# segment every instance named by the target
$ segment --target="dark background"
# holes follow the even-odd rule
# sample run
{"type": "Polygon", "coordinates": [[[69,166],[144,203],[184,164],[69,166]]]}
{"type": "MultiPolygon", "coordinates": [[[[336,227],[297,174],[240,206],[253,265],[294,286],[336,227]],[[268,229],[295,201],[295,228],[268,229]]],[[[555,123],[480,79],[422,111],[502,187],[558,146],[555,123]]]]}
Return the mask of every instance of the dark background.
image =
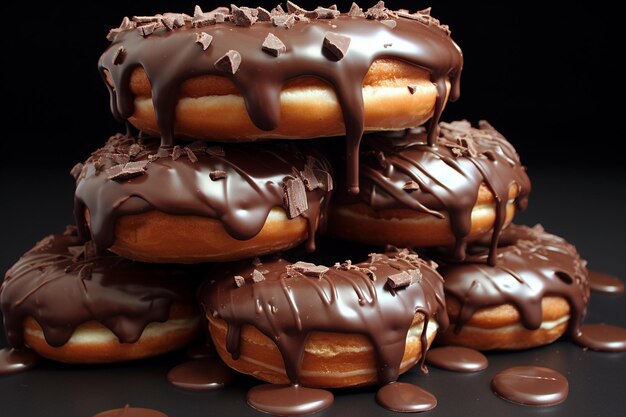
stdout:
{"type": "MultiPolygon", "coordinates": [[[[618,36],[617,11],[596,2],[569,2],[564,7],[517,1],[498,2],[388,1],[387,6],[394,8],[406,7],[412,9],[433,5],[433,15],[451,27],[453,37],[465,53],[465,65],[460,102],[450,104],[443,119],[467,118],[473,121],[487,119],[505,134],[517,148],[529,167],[551,164],[587,169],[591,166],[619,166],[620,175],[624,176],[623,159],[625,137],[621,122],[625,105],[620,100],[624,92],[622,69],[615,61],[623,52],[622,36],[618,36]]],[[[40,164],[71,167],[73,163],[85,157],[111,134],[124,128],[113,120],[108,108],[108,95],[96,67],[98,58],[109,44],[105,37],[109,28],[118,26],[122,17],[170,11],[180,11],[192,14],[195,1],[85,2],[78,8],[59,1],[42,10],[22,2],[2,2],[2,96],[5,107],[2,117],[0,166],[21,164],[20,152],[27,146],[29,159],[40,164]]],[[[319,3],[300,0],[301,7],[312,8],[319,3]]],[[[199,2],[206,11],[219,3],[199,2]]],[[[337,2],[341,10],[348,10],[350,2],[337,2]]],[[[270,9],[276,2],[261,2],[270,9]]],[[[256,6],[255,2],[246,1],[245,5],[256,6]]],[[[371,2],[362,2],[365,9],[371,2]]]]}

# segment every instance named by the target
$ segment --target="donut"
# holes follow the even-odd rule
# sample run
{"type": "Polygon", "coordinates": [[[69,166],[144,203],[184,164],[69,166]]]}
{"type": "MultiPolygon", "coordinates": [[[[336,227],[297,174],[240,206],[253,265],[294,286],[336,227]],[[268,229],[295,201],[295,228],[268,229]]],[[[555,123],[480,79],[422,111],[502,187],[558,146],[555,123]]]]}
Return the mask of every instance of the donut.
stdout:
{"type": "Polygon", "coordinates": [[[448,98],[457,100],[463,59],[460,49],[450,37],[449,28],[430,15],[429,9],[414,14],[386,9],[382,2],[364,12],[356,5],[348,13],[341,13],[333,7],[307,11],[289,2],[287,12],[279,6],[271,11],[234,6],[204,12],[197,6],[193,17],[175,13],[127,18],[107,36],[112,42],[99,61],[99,68],[111,95],[111,111],[117,119],[128,121],[144,132],[161,135],[163,146],[173,146],[175,136],[224,141],[246,141],[277,138],[303,139],[346,134],[347,153],[350,157],[349,182],[352,188],[358,187],[356,171],[359,144],[363,131],[395,130],[420,125],[432,117],[436,124],[448,98]]]}
{"type": "Polygon", "coordinates": [[[321,388],[357,386],[395,381],[399,375],[418,363],[422,365],[426,352],[438,329],[448,326],[443,299],[443,282],[433,264],[406,249],[382,254],[371,254],[368,261],[355,264],[348,261],[329,267],[303,261],[292,263],[278,257],[218,265],[199,289],[199,300],[205,311],[211,335],[218,353],[227,365],[240,372],[274,384],[290,383],[301,386],[321,388]]]}
{"type": "Polygon", "coordinates": [[[61,362],[88,364],[120,362],[150,357],[181,348],[197,338],[201,330],[200,316],[194,297],[203,268],[162,265],[157,266],[130,261],[111,254],[97,255],[92,241],[84,243],[77,235],[77,227],[68,227],[65,233],[47,236],[21,257],[8,271],[0,289],[0,302],[8,343],[15,348],[27,347],[44,357],[61,362]]]}
{"type": "Polygon", "coordinates": [[[467,259],[463,262],[447,262],[443,257],[436,260],[441,265],[438,270],[444,278],[447,309],[451,323],[450,329],[438,336],[442,343],[469,347],[480,350],[503,349],[521,349],[539,346],[551,343],[567,332],[576,340],[579,336],[581,322],[585,314],[590,292],[586,262],[579,255],[575,247],[559,237],[548,233],[539,225],[530,227],[511,224],[503,232],[499,242],[496,266],[490,266],[485,263],[487,256],[487,242],[477,242],[469,246],[467,259]]]}
{"type": "Polygon", "coordinates": [[[197,142],[175,146],[170,150],[160,148],[158,139],[118,134],[110,138],[104,147],[94,152],[87,161],[74,167],[73,172],[77,179],[75,194],[75,215],[82,235],[92,238],[99,249],[108,249],[126,258],[153,263],[190,263],[237,260],[287,249],[308,240],[309,248],[314,249],[314,236],[332,189],[332,179],[329,165],[322,155],[307,146],[297,146],[292,142],[218,146],[197,142]]]}
{"type": "MultiPolygon", "coordinates": [[[[487,122],[481,121],[478,128],[473,128],[467,120],[440,124],[440,133],[435,146],[428,146],[424,129],[420,128],[393,135],[368,135],[363,143],[360,171],[361,191],[355,196],[338,192],[330,208],[328,232],[339,238],[376,245],[389,244],[408,247],[453,246],[457,259],[464,259],[466,242],[475,240],[493,230],[492,249],[496,245],[501,228],[510,222],[516,209],[525,209],[531,184],[513,146],[487,122]]],[[[489,260],[492,264],[495,254],[493,249],[489,260]]]]}

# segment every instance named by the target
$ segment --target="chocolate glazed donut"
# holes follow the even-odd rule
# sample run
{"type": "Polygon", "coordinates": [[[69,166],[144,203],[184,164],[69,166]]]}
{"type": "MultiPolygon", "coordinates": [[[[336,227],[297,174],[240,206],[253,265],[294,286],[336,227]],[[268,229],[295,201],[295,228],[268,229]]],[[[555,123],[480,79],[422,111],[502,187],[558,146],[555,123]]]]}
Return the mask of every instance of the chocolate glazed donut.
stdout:
{"type": "MultiPolygon", "coordinates": [[[[410,64],[430,78],[416,85],[404,85],[402,99],[434,88],[428,114],[422,115],[410,125],[366,126],[375,130],[390,130],[422,124],[432,114],[429,144],[434,144],[439,118],[447,98],[458,99],[463,58],[460,48],[451,40],[449,28],[430,16],[429,9],[414,14],[386,9],[383,2],[365,12],[356,6],[343,15],[333,8],[306,11],[288,2],[288,13],[278,7],[271,11],[233,6],[231,10],[222,7],[206,13],[197,7],[193,17],[183,14],[166,13],[162,15],[125,18],[120,27],[110,32],[111,45],[100,58],[99,67],[111,94],[111,109],[116,118],[129,121],[152,133],[160,133],[163,146],[173,146],[176,132],[201,139],[226,140],[257,139],[263,137],[297,138],[346,134],[347,169],[348,185],[353,192],[358,191],[358,148],[365,126],[363,83],[369,70],[377,60],[410,64]],[[294,114],[281,114],[281,90],[292,81],[305,77],[317,86],[330,85],[343,116],[344,130],[337,131],[334,123],[314,134],[299,135],[293,127],[281,132],[281,119],[293,118],[294,114]],[[243,97],[246,111],[240,123],[252,126],[249,133],[234,135],[217,120],[209,114],[197,122],[185,122],[182,108],[177,112],[180,98],[195,87],[188,82],[201,84],[208,80],[209,93],[200,96],[230,95],[243,97]],[[149,80],[148,98],[151,102],[147,118],[141,116],[142,109],[137,106],[136,96],[145,80],[149,80]],[[139,67],[146,75],[133,75],[139,67]],[[209,123],[209,128],[197,127],[203,123],[209,123]],[[220,134],[213,136],[212,129],[220,134]]],[[[297,111],[294,126],[320,119],[316,113],[297,111]]],[[[198,98],[196,92],[188,97],[198,98]]]]}
{"type": "Polygon", "coordinates": [[[477,242],[469,246],[467,259],[462,263],[446,261],[443,257],[436,261],[441,263],[439,271],[444,278],[447,306],[452,326],[441,338],[444,343],[464,345],[478,349],[519,349],[550,343],[567,331],[574,340],[578,340],[581,334],[580,327],[590,295],[590,291],[586,261],[581,259],[575,247],[559,237],[545,232],[539,224],[532,228],[511,224],[502,232],[495,267],[486,264],[488,250],[485,242],[477,242]]]}
{"type": "Polygon", "coordinates": [[[325,208],[333,185],[329,165],[321,154],[304,144],[297,146],[292,142],[215,146],[197,142],[167,150],[160,148],[158,139],[118,135],[112,137],[103,148],[97,151],[84,164],[78,164],[73,171],[77,179],[75,194],[75,213],[81,234],[92,237],[99,249],[110,249],[119,255],[140,261],[190,263],[235,260],[290,248],[308,239],[308,246],[313,251],[315,231],[324,219],[325,208]]]}
{"type": "Polygon", "coordinates": [[[50,235],[21,257],[7,273],[0,289],[0,300],[8,342],[14,348],[29,346],[43,356],[68,363],[102,363],[129,360],[152,356],[180,348],[194,340],[200,332],[200,319],[194,299],[195,289],[207,268],[200,266],[149,265],[131,261],[109,254],[102,256],[97,255],[92,241],[84,243],[77,236],[77,230],[72,225],[64,234],[50,235]]]}
{"type": "Polygon", "coordinates": [[[293,264],[277,258],[217,266],[199,291],[199,299],[206,312],[210,330],[219,354],[230,367],[272,383],[289,383],[312,387],[342,387],[391,382],[417,362],[423,363],[428,348],[437,328],[445,329],[448,323],[442,296],[443,282],[434,265],[405,249],[384,254],[371,254],[368,261],[356,264],[349,261],[330,267],[299,261],[293,264]]]}
{"type": "Polygon", "coordinates": [[[502,227],[512,220],[515,210],[526,208],[531,185],[528,177],[513,146],[487,122],[481,121],[478,128],[473,128],[467,120],[440,124],[440,133],[435,146],[428,146],[425,131],[420,128],[402,133],[382,135],[369,135],[363,143],[360,175],[362,188],[358,196],[352,196],[338,192],[331,207],[328,232],[340,238],[378,245],[389,244],[416,247],[454,245],[456,259],[464,259],[466,242],[475,240],[492,230],[489,263],[494,264],[498,239],[502,227]]]}

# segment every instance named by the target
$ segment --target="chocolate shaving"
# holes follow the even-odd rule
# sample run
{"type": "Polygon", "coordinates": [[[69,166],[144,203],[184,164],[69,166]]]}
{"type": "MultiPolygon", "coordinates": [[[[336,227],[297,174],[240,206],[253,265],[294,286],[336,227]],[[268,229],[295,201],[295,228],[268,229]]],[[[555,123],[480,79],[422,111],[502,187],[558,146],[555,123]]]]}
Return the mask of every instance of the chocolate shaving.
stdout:
{"type": "Polygon", "coordinates": [[[420,188],[419,184],[417,182],[413,181],[407,181],[403,186],[403,190],[410,192],[419,190],[420,188]]]}
{"type": "Polygon", "coordinates": [[[272,14],[269,11],[262,7],[258,7],[256,8],[258,15],[257,13],[257,17],[258,21],[263,22],[267,22],[271,21],[272,14]]]}
{"type": "Polygon", "coordinates": [[[162,16],[163,15],[156,15],[152,16],[134,16],[132,17],[132,21],[133,21],[140,25],[145,25],[151,23],[155,23],[159,22],[162,16]]]}
{"type": "Polygon", "coordinates": [[[167,14],[160,19],[160,22],[170,31],[183,26],[185,22],[182,14],[167,14]]]}
{"type": "Polygon", "coordinates": [[[234,74],[236,73],[241,63],[241,55],[236,50],[230,50],[216,61],[214,65],[220,71],[229,73],[234,74]]]}
{"type": "Polygon", "coordinates": [[[402,271],[402,272],[388,276],[386,283],[389,287],[393,289],[397,289],[409,286],[412,281],[412,277],[407,271],[402,271]]]}
{"type": "Polygon", "coordinates": [[[334,19],[339,17],[340,13],[338,10],[329,8],[318,7],[313,11],[314,17],[306,15],[308,17],[310,17],[320,19],[334,19]]]}
{"type": "Polygon", "coordinates": [[[211,180],[216,181],[222,179],[224,179],[227,175],[228,174],[224,171],[220,170],[216,170],[209,173],[211,180]]]}
{"type": "Polygon", "coordinates": [[[82,280],[90,280],[92,276],[94,264],[92,263],[87,263],[82,266],[78,273],[78,277],[82,280]]]}
{"type": "Polygon", "coordinates": [[[196,163],[198,160],[198,159],[194,152],[189,147],[185,146],[183,149],[186,154],[188,158],[192,163],[196,163]]]}
{"type": "Polygon", "coordinates": [[[385,20],[382,20],[379,22],[391,28],[392,29],[396,27],[397,26],[397,22],[394,20],[389,19],[385,20]]]}
{"type": "Polygon", "coordinates": [[[258,10],[245,7],[238,7],[234,5],[231,5],[231,21],[237,26],[249,27],[254,24],[257,20],[258,10]]]}
{"type": "Polygon", "coordinates": [[[129,157],[133,158],[137,156],[142,150],[142,146],[138,144],[134,144],[130,146],[128,152],[129,157]]]}
{"type": "Polygon", "coordinates": [[[90,240],[84,243],[84,260],[90,260],[96,258],[97,254],[97,249],[94,240],[90,240]]]}
{"type": "Polygon", "coordinates": [[[245,285],[245,279],[243,276],[237,275],[235,276],[234,277],[234,282],[236,286],[236,287],[240,288],[245,285]]]}
{"type": "Polygon", "coordinates": [[[430,16],[417,13],[416,14],[412,14],[402,11],[400,11],[396,13],[398,17],[400,17],[418,21],[423,24],[428,25],[432,22],[430,16]]]}
{"type": "Polygon", "coordinates": [[[207,33],[205,32],[199,32],[201,33],[196,33],[196,43],[199,43],[202,47],[203,50],[207,50],[207,49],[210,45],[213,39],[213,37],[207,33]]]}
{"type": "Polygon", "coordinates": [[[205,152],[210,155],[213,156],[217,156],[224,157],[225,155],[225,151],[223,147],[219,146],[209,146],[206,150],[205,152]]]}
{"type": "Polygon", "coordinates": [[[268,33],[268,34],[264,41],[262,45],[262,50],[273,56],[278,57],[282,53],[286,52],[286,47],[284,43],[277,37],[273,33],[268,33]]]}
{"type": "Polygon", "coordinates": [[[417,86],[413,85],[408,85],[407,87],[411,95],[412,95],[416,92],[417,88],[417,86]]]}
{"type": "Polygon", "coordinates": [[[157,27],[157,23],[150,23],[145,25],[139,26],[137,27],[137,31],[142,35],[140,36],[146,37],[150,35],[155,31],[157,27]]]}
{"type": "Polygon", "coordinates": [[[265,280],[265,277],[263,273],[256,269],[254,269],[251,275],[252,281],[253,283],[257,283],[261,282],[265,280]]]}
{"type": "Polygon", "coordinates": [[[290,1],[287,1],[286,5],[289,13],[305,15],[308,11],[290,1]]]}
{"type": "Polygon", "coordinates": [[[326,272],[330,269],[328,267],[321,265],[314,265],[316,264],[300,261],[290,266],[294,269],[294,270],[306,276],[317,278],[321,278],[325,272],[326,272]]]}
{"type": "Polygon", "coordinates": [[[272,17],[272,24],[277,27],[281,27],[287,29],[288,29],[292,28],[295,24],[295,19],[294,15],[275,15],[273,16],[272,17]]]}
{"type": "Polygon", "coordinates": [[[418,14],[430,16],[431,11],[432,7],[428,7],[424,9],[417,12],[418,14]]]}
{"type": "Polygon", "coordinates": [[[303,181],[299,178],[290,178],[284,181],[284,201],[288,211],[287,215],[290,220],[298,216],[302,213],[308,211],[308,204],[305,187],[303,181]]]}
{"type": "Polygon", "coordinates": [[[172,150],[171,158],[175,161],[179,159],[183,154],[184,151],[182,149],[179,145],[175,145],[173,149],[172,150]]]}
{"type": "Polygon", "coordinates": [[[390,10],[385,7],[384,1],[379,1],[377,4],[370,8],[365,12],[365,16],[367,19],[380,20],[385,20],[395,16],[390,10]]]}
{"type": "Polygon", "coordinates": [[[360,7],[355,3],[353,2],[350,9],[347,14],[352,17],[364,17],[365,15],[361,7],[360,7]]]}
{"type": "Polygon", "coordinates": [[[106,170],[107,179],[112,180],[123,180],[132,178],[143,174],[144,173],[149,162],[144,160],[141,161],[131,162],[124,164],[115,165],[110,168],[106,170]]]}
{"type": "Polygon", "coordinates": [[[350,45],[351,39],[350,37],[342,35],[332,32],[327,32],[325,36],[323,45],[325,49],[329,51],[338,61],[344,58],[350,45]]]}
{"type": "Polygon", "coordinates": [[[113,63],[114,65],[118,65],[122,64],[125,58],[126,54],[126,52],[123,46],[120,46],[117,50],[113,57],[113,63]]]}
{"type": "Polygon", "coordinates": [[[82,172],[84,166],[82,163],[78,163],[74,165],[75,166],[71,169],[70,173],[75,180],[78,180],[78,178],[82,172]]]}

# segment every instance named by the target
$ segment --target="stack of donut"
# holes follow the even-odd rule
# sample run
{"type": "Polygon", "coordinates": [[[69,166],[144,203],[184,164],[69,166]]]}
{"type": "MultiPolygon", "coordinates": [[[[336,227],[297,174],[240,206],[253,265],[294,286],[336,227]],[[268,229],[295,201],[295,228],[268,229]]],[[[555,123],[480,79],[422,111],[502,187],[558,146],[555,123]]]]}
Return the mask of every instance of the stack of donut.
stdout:
{"type": "MultiPolygon", "coordinates": [[[[463,56],[446,26],[430,15],[430,11],[389,10],[381,2],[366,10],[354,4],[344,13],[333,6],[307,10],[289,2],[272,10],[234,6],[205,11],[196,5],[193,15],[173,13],[127,18],[108,34],[111,42],[98,64],[110,93],[112,114],[127,125],[127,134],[116,134],[74,169],[76,226],[41,241],[7,272],[0,295],[10,345],[29,348],[48,358],[66,362],[93,363],[137,359],[180,348],[195,338],[204,322],[221,358],[229,367],[275,385],[252,389],[247,400],[256,409],[285,414],[316,411],[330,404],[331,393],[306,389],[395,383],[399,375],[425,359],[428,348],[439,332],[440,341],[483,349],[531,347],[553,341],[569,328],[575,335],[589,295],[585,265],[571,245],[541,229],[510,225],[516,211],[525,208],[531,184],[513,146],[487,122],[439,122],[446,102],[458,98],[463,56]],[[280,384],[287,384],[305,404],[285,405],[280,384]],[[327,234],[323,245],[316,245],[316,234],[327,234]]],[[[394,409],[387,397],[381,394],[378,401],[394,409]]]]}

